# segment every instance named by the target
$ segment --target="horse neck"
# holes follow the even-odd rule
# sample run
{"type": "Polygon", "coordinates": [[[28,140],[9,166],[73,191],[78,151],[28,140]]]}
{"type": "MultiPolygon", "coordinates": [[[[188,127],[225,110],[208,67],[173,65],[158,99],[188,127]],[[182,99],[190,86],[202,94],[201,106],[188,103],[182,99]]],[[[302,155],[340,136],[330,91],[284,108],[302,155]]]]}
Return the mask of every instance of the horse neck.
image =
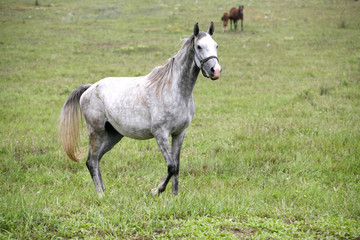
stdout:
{"type": "Polygon", "coordinates": [[[174,86],[183,97],[187,98],[191,96],[200,70],[196,65],[194,59],[193,44],[192,40],[178,52],[174,58],[174,67],[173,71],[175,70],[172,81],[173,79],[174,86]]]}
{"type": "Polygon", "coordinates": [[[240,6],[238,9],[238,19],[242,19],[243,15],[243,10],[240,6]]]}

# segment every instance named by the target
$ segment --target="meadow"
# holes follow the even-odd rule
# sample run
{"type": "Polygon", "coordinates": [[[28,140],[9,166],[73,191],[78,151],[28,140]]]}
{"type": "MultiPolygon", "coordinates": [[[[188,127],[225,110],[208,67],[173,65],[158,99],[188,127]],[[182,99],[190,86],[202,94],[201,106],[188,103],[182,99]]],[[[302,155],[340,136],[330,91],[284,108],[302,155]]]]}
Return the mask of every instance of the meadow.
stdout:
{"type": "MultiPolygon", "coordinates": [[[[360,234],[360,2],[351,0],[258,0],[241,0],[121,1],[109,0],[99,1],[39,0],[39,6],[29,0],[0,0],[0,239],[261,239],[356,239],[360,234]],[[58,141],[58,121],[61,108],[67,98],[76,87],[86,83],[92,83],[109,76],[144,76],[156,66],[163,64],[181,48],[181,39],[192,35],[194,23],[199,22],[200,30],[207,30],[211,20],[215,22],[214,40],[219,44],[218,55],[223,71],[220,80],[211,81],[200,74],[194,90],[196,113],[186,135],[182,150],[179,183],[180,194],[173,197],[170,186],[161,196],[153,197],[148,192],[157,185],[167,170],[165,162],[154,139],[143,141],[124,139],[103,157],[101,164],[102,173],[106,187],[105,197],[98,198],[84,160],[77,164],[67,157],[58,141]],[[245,6],[244,31],[222,31],[221,17],[224,12],[240,4],[245,6]]],[[[87,137],[84,129],[81,146],[87,147],[87,137]]]]}

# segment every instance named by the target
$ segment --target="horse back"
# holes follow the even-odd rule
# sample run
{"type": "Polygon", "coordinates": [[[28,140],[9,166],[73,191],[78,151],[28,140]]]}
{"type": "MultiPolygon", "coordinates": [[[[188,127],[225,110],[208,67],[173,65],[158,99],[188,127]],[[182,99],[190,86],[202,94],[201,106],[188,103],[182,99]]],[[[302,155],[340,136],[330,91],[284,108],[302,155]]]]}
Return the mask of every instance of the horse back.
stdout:
{"type": "Polygon", "coordinates": [[[232,20],[237,20],[238,18],[238,9],[234,7],[235,8],[231,8],[230,10],[230,14],[229,18],[232,20]]]}

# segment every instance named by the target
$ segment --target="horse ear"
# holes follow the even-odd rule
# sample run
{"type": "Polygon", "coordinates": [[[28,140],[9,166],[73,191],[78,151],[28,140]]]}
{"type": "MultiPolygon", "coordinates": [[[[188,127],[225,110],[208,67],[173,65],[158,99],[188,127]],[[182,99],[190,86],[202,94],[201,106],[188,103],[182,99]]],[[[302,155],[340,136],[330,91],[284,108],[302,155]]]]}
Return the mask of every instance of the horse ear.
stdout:
{"type": "Polygon", "coordinates": [[[208,32],[210,35],[211,37],[213,35],[215,28],[214,24],[215,23],[211,22],[208,32]]]}
{"type": "Polygon", "coordinates": [[[197,22],[194,26],[194,34],[196,37],[199,33],[199,27],[197,22]]]}

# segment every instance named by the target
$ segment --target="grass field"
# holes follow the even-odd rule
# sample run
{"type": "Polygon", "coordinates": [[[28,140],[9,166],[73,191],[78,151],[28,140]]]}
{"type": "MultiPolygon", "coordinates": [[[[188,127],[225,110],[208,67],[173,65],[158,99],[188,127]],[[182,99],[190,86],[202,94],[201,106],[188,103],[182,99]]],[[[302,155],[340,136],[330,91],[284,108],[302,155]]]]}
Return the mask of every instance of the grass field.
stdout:
{"type": "MultiPolygon", "coordinates": [[[[39,0],[39,7],[29,0],[0,0],[0,239],[68,239],[72,238],[169,239],[352,239],[360,236],[360,2],[351,0],[281,0],[205,1],[201,0],[163,1],[99,1],[39,0]],[[163,64],[181,48],[180,39],[192,34],[194,23],[199,22],[201,30],[207,30],[211,20],[216,26],[214,38],[219,45],[218,56],[223,69],[222,77],[216,82],[199,76],[194,92],[196,113],[183,144],[180,174],[180,196],[173,196],[169,187],[160,197],[151,197],[147,192],[159,183],[166,171],[166,164],[154,140],[142,141],[124,139],[102,159],[101,165],[106,189],[104,198],[98,199],[84,160],[80,165],[67,158],[57,141],[58,121],[61,107],[71,92],[80,85],[95,82],[107,76],[136,76],[148,74],[155,66],[163,64]],[[240,4],[245,6],[244,32],[227,31],[223,33],[220,19],[224,11],[240,4]]],[[[81,145],[88,146],[85,130],[81,145]]]]}

